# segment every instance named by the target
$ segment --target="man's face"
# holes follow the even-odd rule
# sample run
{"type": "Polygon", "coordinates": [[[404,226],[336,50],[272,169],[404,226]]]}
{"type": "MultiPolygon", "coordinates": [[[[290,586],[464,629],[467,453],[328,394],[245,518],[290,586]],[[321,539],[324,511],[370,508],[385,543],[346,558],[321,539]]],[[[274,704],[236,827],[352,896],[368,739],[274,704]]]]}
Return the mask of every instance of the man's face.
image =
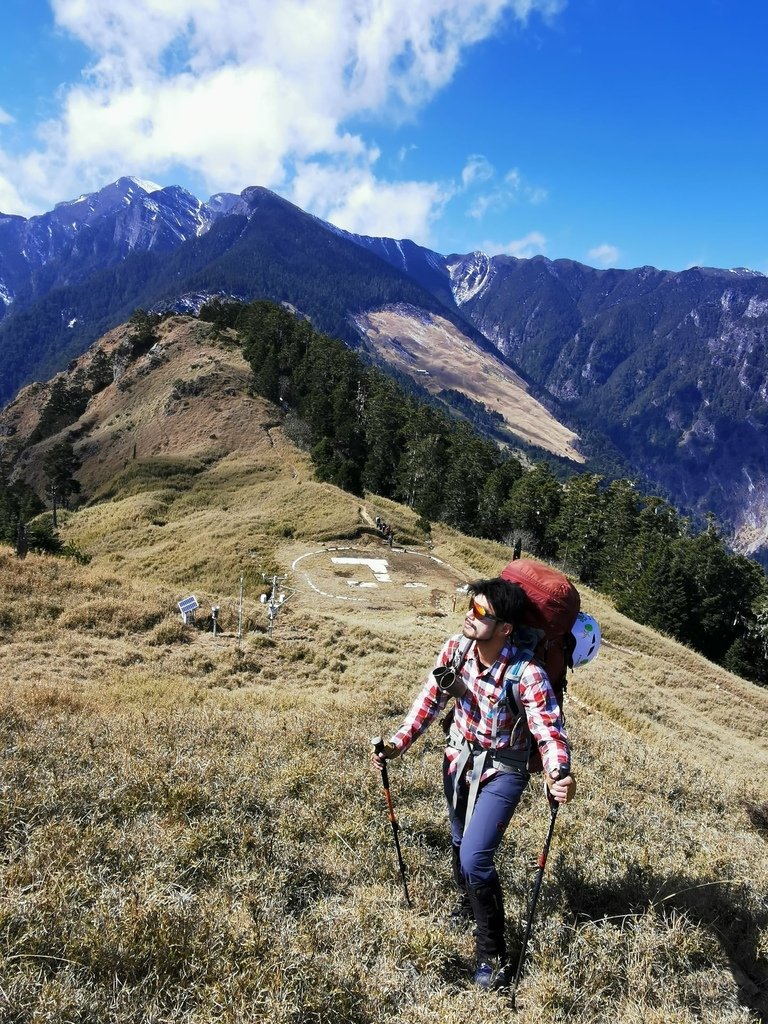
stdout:
{"type": "Polygon", "coordinates": [[[470,605],[463,624],[463,636],[481,641],[490,639],[501,624],[499,620],[495,617],[493,607],[484,595],[478,595],[470,599],[470,605]]]}

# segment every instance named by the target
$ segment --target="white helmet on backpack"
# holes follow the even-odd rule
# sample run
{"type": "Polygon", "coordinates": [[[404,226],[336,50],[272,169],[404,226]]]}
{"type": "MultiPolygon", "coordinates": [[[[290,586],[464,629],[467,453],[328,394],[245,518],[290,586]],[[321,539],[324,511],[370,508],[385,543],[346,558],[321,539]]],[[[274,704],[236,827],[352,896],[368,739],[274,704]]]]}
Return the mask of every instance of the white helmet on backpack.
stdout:
{"type": "Polygon", "coordinates": [[[575,641],[575,645],[572,656],[573,669],[592,660],[596,655],[599,649],[601,641],[601,631],[598,622],[591,616],[583,612],[579,612],[572,630],[575,641]]]}

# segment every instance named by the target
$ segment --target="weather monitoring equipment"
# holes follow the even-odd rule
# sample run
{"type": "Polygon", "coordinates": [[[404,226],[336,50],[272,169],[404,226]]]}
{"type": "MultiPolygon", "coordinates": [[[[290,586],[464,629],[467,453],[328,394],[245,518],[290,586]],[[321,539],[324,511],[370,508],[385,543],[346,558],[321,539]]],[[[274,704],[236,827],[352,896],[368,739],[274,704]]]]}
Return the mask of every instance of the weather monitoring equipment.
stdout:
{"type": "Polygon", "coordinates": [[[268,635],[271,637],[275,619],[283,606],[296,591],[282,588],[281,584],[288,580],[288,576],[268,576],[262,573],[262,578],[271,585],[269,592],[261,595],[260,602],[266,606],[268,617],[268,635]]]}
{"type": "Polygon", "coordinates": [[[184,625],[194,622],[195,614],[196,610],[200,607],[199,603],[194,595],[191,595],[178,602],[177,607],[179,608],[184,625]]]}

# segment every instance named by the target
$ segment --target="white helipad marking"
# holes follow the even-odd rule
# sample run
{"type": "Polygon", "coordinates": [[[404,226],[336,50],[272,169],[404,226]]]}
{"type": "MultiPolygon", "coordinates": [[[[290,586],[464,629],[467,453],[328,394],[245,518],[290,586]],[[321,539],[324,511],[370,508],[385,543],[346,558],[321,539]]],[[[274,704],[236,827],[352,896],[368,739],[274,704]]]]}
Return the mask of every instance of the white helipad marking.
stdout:
{"type": "MultiPolygon", "coordinates": [[[[333,600],[363,602],[363,598],[332,594],[322,590],[312,582],[308,574],[304,574],[307,583],[315,592],[322,596],[333,600]]],[[[323,548],[313,551],[307,552],[295,559],[292,564],[292,568],[296,570],[298,563],[305,559],[314,555],[323,554],[330,550],[339,550],[335,547],[329,549],[323,548]]]]}
{"type": "MultiPolygon", "coordinates": [[[[331,600],[346,602],[365,603],[367,599],[362,596],[343,595],[330,593],[322,589],[313,582],[308,573],[303,571],[304,578],[309,587],[316,593],[331,600]]],[[[333,551],[355,551],[355,548],[342,545],[329,545],[318,549],[307,551],[293,560],[292,569],[296,572],[300,563],[309,558],[320,555],[325,555],[333,551]]],[[[421,557],[450,569],[458,576],[462,575],[447,563],[433,555],[420,552],[408,551],[409,555],[421,557]]],[[[384,559],[346,558],[332,558],[333,562],[362,563],[379,562],[384,566],[385,574],[389,563],[384,559]]],[[[359,581],[346,581],[349,586],[357,589],[376,589],[377,584],[372,582],[363,583],[359,581]]],[[[421,587],[425,588],[429,585],[410,581],[403,584],[403,588],[421,587]]],[[[405,553],[407,549],[396,547],[391,550],[397,553],[405,553]]],[[[466,584],[462,587],[457,587],[457,592],[466,593],[466,584]]],[[[388,578],[385,582],[392,582],[388,578]]]]}
{"type": "Polygon", "coordinates": [[[391,582],[388,563],[385,559],[356,558],[348,557],[332,557],[331,561],[336,564],[363,565],[369,568],[378,582],[387,583],[391,582]]]}

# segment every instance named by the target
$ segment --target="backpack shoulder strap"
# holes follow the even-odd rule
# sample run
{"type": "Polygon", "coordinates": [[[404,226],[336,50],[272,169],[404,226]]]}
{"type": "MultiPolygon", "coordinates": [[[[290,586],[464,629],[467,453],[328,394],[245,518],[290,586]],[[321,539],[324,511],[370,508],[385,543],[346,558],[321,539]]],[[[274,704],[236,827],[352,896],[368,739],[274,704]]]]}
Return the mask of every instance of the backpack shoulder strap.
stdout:
{"type": "Polygon", "coordinates": [[[453,655],[452,662],[454,668],[458,673],[463,666],[473,642],[471,638],[462,637],[462,639],[458,644],[456,649],[453,655]]]}
{"type": "Polygon", "coordinates": [[[519,694],[521,678],[528,665],[535,660],[535,654],[533,650],[526,648],[516,648],[515,656],[506,668],[504,674],[504,686],[500,700],[506,700],[511,710],[518,718],[522,717],[522,707],[519,694]]]}

